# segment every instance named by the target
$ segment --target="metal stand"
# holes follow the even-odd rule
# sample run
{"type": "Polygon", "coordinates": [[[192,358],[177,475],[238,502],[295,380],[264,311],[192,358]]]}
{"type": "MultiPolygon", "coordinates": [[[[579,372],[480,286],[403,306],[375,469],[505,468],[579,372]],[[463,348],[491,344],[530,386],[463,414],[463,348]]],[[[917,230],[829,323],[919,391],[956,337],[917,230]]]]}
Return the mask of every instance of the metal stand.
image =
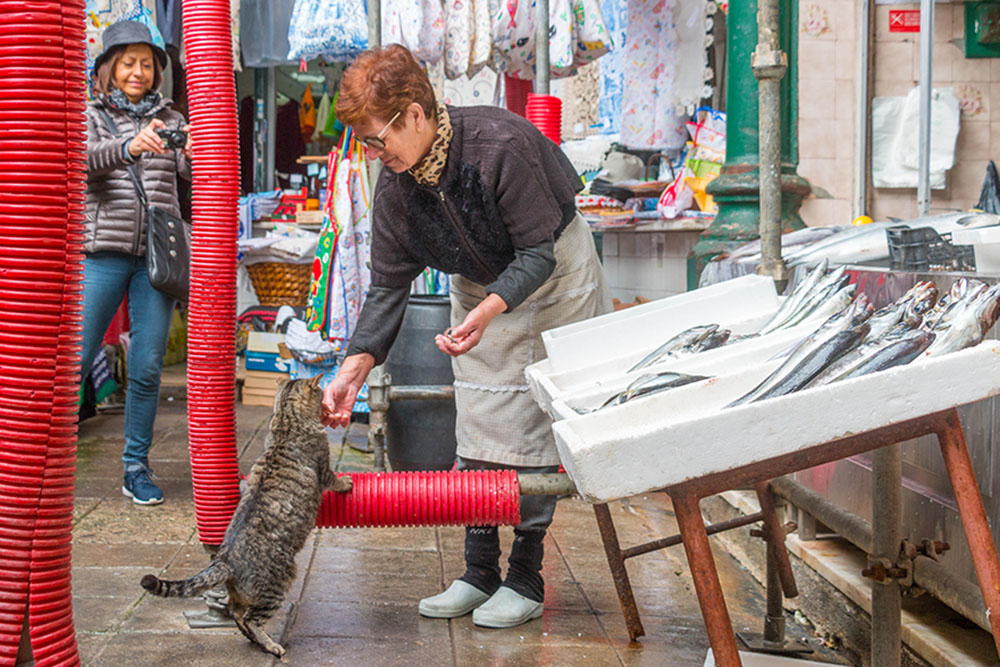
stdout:
{"type": "MultiPolygon", "coordinates": [[[[663,489],[671,497],[710,643],[717,664],[726,667],[742,665],[708,539],[709,529],[704,524],[698,506],[700,499],[732,489],[759,485],[761,481],[888,446],[924,435],[933,434],[937,436],[963,524],[986,609],[1000,609],[1000,565],[956,409],[946,410],[740,467],[694,479],[663,489]]],[[[1000,655],[1000,614],[990,614],[988,620],[1000,655]]],[[[640,624],[637,635],[629,626],[630,638],[642,634],[640,624]]]]}
{"type": "Polygon", "coordinates": [[[205,592],[202,598],[208,608],[204,610],[192,611],[184,611],[183,614],[187,621],[189,628],[195,629],[229,627],[236,627],[235,622],[228,608],[228,595],[225,589],[216,588],[205,592]]]}
{"type": "MultiPolygon", "coordinates": [[[[626,622],[630,640],[634,641],[645,634],[624,563],[626,559],[659,550],[682,543],[683,533],[660,539],[625,549],[621,549],[613,522],[607,504],[595,504],[594,509],[612,576],[626,622]]],[[[759,496],[767,499],[761,502],[761,512],[718,523],[705,527],[700,512],[696,509],[696,520],[707,535],[713,534],[763,521],[766,529],[760,534],[768,540],[768,556],[769,572],[773,560],[776,579],[788,597],[795,597],[797,592],[787,553],[783,546],[785,531],[778,518],[768,485],[764,481],[757,490],[759,496]],[[780,544],[771,549],[772,535],[779,536],[780,544]]],[[[784,614],[781,610],[781,592],[777,591],[778,614],[784,614]]],[[[782,615],[782,636],[774,639],[779,645],[783,643],[783,619],[782,615]]],[[[769,578],[768,589],[769,603],[771,598],[771,583],[769,578]]],[[[675,511],[680,522],[680,514],[675,502],[675,511]]],[[[711,566],[714,573],[714,561],[711,566]]]]}

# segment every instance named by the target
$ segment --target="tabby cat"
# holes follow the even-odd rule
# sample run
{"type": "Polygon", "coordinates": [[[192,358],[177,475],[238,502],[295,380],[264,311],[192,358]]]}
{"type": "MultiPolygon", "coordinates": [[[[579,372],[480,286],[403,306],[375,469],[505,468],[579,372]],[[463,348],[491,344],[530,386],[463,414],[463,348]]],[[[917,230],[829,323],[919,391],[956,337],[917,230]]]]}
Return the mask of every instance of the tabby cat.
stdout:
{"type": "Polygon", "coordinates": [[[228,590],[228,605],[239,629],[249,640],[280,658],[286,650],[264,631],[262,626],[279,607],[296,574],[294,559],[315,524],[322,493],[326,488],[340,493],[349,491],[353,483],[350,477],[337,477],[330,469],[327,436],[320,420],[322,392],[318,384],[322,376],[313,379],[285,381],[278,389],[263,455],[253,464],[244,492],[227,529],[223,542],[207,568],[183,581],[165,581],[149,573],[140,583],[148,592],[165,597],[193,597],[224,582],[228,590]]]}

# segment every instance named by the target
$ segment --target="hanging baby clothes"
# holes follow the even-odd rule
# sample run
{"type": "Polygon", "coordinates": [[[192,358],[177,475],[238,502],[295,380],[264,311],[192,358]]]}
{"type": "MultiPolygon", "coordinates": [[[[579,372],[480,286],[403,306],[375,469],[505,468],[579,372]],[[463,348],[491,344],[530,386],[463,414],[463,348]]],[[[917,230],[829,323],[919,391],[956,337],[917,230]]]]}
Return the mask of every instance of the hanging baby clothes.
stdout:
{"type": "Polygon", "coordinates": [[[489,63],[493,47],[492,36],[492,19],[489,0],[473,0],[472,9],[472,43],[470,51],[470,61],[467,76],[471,79],[489,63]]]}
{"type": "Polygon", "coordinates": [[[328,117],[331,112],[331,108],[332,104],[331,99],[328,93],[325,90],[317,107],[315,129],[311,138],[312,141],[317,141],[321,139],[328,117]]]}
{"type": "Polygon", "coordinates": [[[433,64],[441,60],[444,50],[445,20],[441,0],[381,0],[382,18],[382,45],[398,43],[408,48],[416,59],[422,63],[433,64]]]}
{"type": "Polygon", "coordinates": [[[445,25],[444,52],[445,74],[447,78],[453,79],[466,74],[469,70],[473,36],[473,14],[469,0],[445,0],[445,25]]]}
{"type": "Polygon", "coordinates": [[[676,66],[677,37],[674,22],[674,12],[678,0],[628,0],[628,30],[621,124],[621,141],[627,148],[669,150],[683,147],[686,138],[682,119],[675,114],[674,72],[676,66]]]}
{"type": "Polygon", "coordinates": [[[331,153],[328,162],[329,180],[323,227],[314,262],[307,319],[308,329],[321,331],[326,339],[334,343],[337,350],[345,349],[355,327],[370,285],[371,210],[367,163],[363,146],[346,130],[337,151],[331,153]]]}
{"type": "Polygon", "coordinates": [[[620,132],[621,112],[623,93],[625,63],[630,45],[626,43],[626,31],[628,16],[627,0],[601,0],[601,12],[613,41],[618,47],[599,61],[600,72],[599,121],[601,134],[614,134],[620,132]]]}

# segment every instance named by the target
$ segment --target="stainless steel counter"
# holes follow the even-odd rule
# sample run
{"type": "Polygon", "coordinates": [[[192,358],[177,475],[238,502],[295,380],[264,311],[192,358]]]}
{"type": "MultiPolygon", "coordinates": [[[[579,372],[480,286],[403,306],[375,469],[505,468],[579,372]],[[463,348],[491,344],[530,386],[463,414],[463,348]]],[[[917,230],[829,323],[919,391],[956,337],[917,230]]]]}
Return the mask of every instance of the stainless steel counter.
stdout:
{"type": "MultiPolygon", "coordinates": [[[[976,577],[939,447],[935,438],[925,437],[905,442],[903,449],[903,479],[902,536],[918,544],[924,537],[948,542],[952,547],[939,558],[948,570],[973,582],[976,577]]],[[[959,408],[965,435],[980,489],[996,542],[1000,545],[1000,437],[1000,410],[997,406],[997,397],[959,408]]],[[[841,507],[870,521],[872,517],[872,494],[871,455],[861,455],[801,472],[796,475],[799,481],[841,507]]],[[[916,273],[858,266],[848,268],[853,280],[877,308],[900,297],[918,280],[933,280],[943,294],[960,277],[976,278],[993,285],[1000,280],[1000,276],[983,276],[978,274],[936,272],[916,273]]],[[[987,336],[997,338],[997,326],[987,336]]],[[[880,397],[872,395],[871,400],[877,402],[880,397]]]]}

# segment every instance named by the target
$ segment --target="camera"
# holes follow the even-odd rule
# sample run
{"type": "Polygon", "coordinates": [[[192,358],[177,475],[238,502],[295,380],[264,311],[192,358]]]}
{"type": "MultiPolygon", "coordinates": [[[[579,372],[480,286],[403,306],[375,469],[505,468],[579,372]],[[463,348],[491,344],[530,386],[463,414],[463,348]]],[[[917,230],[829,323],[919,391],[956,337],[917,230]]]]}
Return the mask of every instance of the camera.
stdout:
{"type": "Polygon", "coordinates": [[[187,133],[181,130],[161,129],[163,130],[157,130],[157,133],[164,142],[165,147],[171,149],[182,149],[185,147],[187,140],[187,133]]]}

